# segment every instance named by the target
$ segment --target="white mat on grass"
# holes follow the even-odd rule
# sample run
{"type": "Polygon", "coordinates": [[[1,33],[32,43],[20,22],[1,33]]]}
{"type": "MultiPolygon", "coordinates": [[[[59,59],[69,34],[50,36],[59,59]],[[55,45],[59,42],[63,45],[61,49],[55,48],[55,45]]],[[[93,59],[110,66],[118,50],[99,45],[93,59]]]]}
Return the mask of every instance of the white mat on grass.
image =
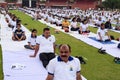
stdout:
{"type": "Polygon", "coordinates": [[[115,32],[120,33],[120,31],[119,30],[111,29],[110,30],[115,32]]]}
{"type": "MultiPolygon", "coordinates": [[[[27,44],[27,40],[19,42],[17,41],[12,41],[11,36],[12,38],[12,30],[9,28],[8,28],[7,24],[4,19],[4,17],[3,15],[0,21],[1,25],[1,43],[2,47],[3,61],[3,68],[4,76],[4,80],[34,80],[32,79],[39,80],[45,80],[46,76],[47,76],[47,72],[43,67],[41,61],[39,61],[38,57],[34,58],[30,58],[29,55],[34,53],[34,51],[30,50],[26,50],[24,47],[25,44],[27,44]],[[12,65],[14,65],[17,64],[24,65],[24,68],[20,69],[16,69],[12,68],[12,65]]],[[[26,34],[28,38],[28,35],[30,35],[30,32],[25,28],[26,34]]]]}
{"type": "MultiPolygon", "coordinates": [[[[45,80],[47,75],[47,71],[46,70],[42,65],[41,61],[39,60],[38,56],[38,54],[36,58],[30,58],[29,55],[34,53],[34,51],[30,50],[26,50],[24,47],[25,44],[27,44],[27,40],[19,42],[17,41],[12,41],[11,36],[12,38],[12,30],[9,28],[8,27],[6,22],[5,21],[4,16],[1,16],[1,21],[0,19],[1,27],[1,35],[2,33],[1,38],[2,39],[1,42],[2,47],[3,61],[3,68],[4,76],[4,80],[34,80],[32,79],[37,80],[45,80]]],[[[26,34],[26,36],[30,35],[30,32],[25,28],[24,27],[26,34]]],[[[82,75],[82,80],[87,80],[83,77],[82,75]]]]}
{"type": "Polygon", "coordinates": [[[3,80],[34,80],[32,79],[41,80],[45,80],[47,73],[47,71],[43,68],[42,64],[39,60],[38,58],[29,58],[29,57],[28,55],[32,52],[30,51],[16,52],[18,51],[13,52],[9,51],[5,51],[4,54],[3,59],[4,59],[3,63],[4,65],[3,67],[4,71],[4,75],[5,79],[3,80]],[[18,64],[21,65],[16,68],[14,68],[14,64],[15,65],[17,66],[18,64]],[[8,58],[10,59],[8,62],[8,58]]]}

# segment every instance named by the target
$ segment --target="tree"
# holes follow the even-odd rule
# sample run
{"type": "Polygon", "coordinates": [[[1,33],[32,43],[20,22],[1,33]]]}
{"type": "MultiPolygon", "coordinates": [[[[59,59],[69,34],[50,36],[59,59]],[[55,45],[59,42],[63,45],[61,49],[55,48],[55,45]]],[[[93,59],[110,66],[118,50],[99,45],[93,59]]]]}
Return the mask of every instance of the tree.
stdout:
{"type": "Polygon", "coordinates": [[[6,2],[16,2],[18,0],[6,0],[6,2]]]}
{"type": "Polygon", "coordinates": [[[120,0],[106,0],[102,3],[105,8],[116,9],[120,9],[120,0]]]}

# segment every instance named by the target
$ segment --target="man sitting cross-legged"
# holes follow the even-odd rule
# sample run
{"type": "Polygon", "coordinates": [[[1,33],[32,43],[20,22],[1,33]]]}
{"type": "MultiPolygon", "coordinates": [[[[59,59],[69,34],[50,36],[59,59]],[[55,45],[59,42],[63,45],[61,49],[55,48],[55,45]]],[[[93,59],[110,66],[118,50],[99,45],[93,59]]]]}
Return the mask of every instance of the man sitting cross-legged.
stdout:
{"type": "Polygon", "coordinates": [[[106,41],[111,40],[111,39],[108,33],[107,29],[105,29],[105,24],[103,23],[102,22],[101,26],[97,31],[97,35],[96,39],[102,41],[106,41]]]}
{"type": "Polygon", "coordinates": [[[55,39],[54,35],[51,35],[50,33],[50,29],[48,28],[44,28],[43,30],[43,34],[39,36],[38,37],[36,41],[36,46],[35,51],[33,55],[30,55],[30,57],[36,57],[36,56],[39,50],[40,55],[39,53],[39,58],[42,62],[43,65],[46,69],[47,64],[48,66],[49,61],[55,57],[55,52],[54,54],[55,48],[55,39]]]}
{"type": "Polygon", "coordinates": [[[17,41],[21,41],[26,39],[25,32],[21,29],[21,25],[19,24],[17,24],[16,28],[13,32],[12,40],[17,41]]]}

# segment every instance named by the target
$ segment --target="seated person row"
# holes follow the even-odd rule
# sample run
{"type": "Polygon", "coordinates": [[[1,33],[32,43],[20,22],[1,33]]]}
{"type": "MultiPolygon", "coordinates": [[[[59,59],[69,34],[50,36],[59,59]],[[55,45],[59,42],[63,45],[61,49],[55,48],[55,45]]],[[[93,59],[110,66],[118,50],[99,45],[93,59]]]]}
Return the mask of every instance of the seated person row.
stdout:
{"type": "Polygon", "coordinates": [[[9,22],[8,26],[13,29],[15,26],[16,28],[17,21],[17,17],[15,16],[13,16],[11,20],[9,22]]]}
{"type": "Polygon", "coordinates": [[[13,34],[12,39],[14,41],[21,41],[26,39],[25,33],[26,32],[22,29],[21,24],[17,24],[16,28],[13,30],[13,34]]]}
{"type": "Polygon", "coordinates": [[[24,45],[25,48],[28,49],[35,50],[36,43],[37,37],[37,30],[35,29],[33,29],[31,34],[28,39],[28,45],[24,45]]]}
{"type": "Polygon", "coordinates": [[[21,19],[20,21],[14,14],[8,13],[7,13],[5,17],[7,18],[5,18],[7,23],[8,23],[8,27],[12,28],[12,30],[17,27],[16,26],[16,25],[21,23],[21,19]]]}
{"type": "Polygon", "coordinates": [[[101,26],[97,31],[97,35],[96,39],[102,41],[110,41],[111,39],[108,33],[107,29],[105,29],[105,24],[103,23],[102,22],[101,26]]]}

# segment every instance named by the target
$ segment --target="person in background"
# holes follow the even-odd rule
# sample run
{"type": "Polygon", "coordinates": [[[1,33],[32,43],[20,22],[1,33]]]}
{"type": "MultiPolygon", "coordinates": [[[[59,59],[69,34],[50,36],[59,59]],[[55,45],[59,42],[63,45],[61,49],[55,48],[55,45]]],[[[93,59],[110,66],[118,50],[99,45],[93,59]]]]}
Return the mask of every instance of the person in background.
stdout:
{"type": "Polygon", "coordinates": [[[13,32],[12,40],[15,41],[21,41],[26,39],[25,33],[21,28],[21,24],[17,24],[16,28],[13,32]]]}
{"type": "Polygon", "coordinates": [[[78,24],[76,20],[76,19],[75,17],[71,23],[71,31],[78,31],[79,29],[78,24]]]}
{"type": "Polygon", "coordinates": [[[111,39],[108,33],[107,29],[105,29],[105,24],[103,23],[102,22],[101,26],[97,31],[97,35],[96,39],[102,41],[110,41],[111,39]]]}
{"type": "Polygon", "coordinates": [[[67,19],[66,17],[65,19],[62,23],[62,28],[65,32],[69,32],[69,26],[70,24],[68,20],[67,19]]]}
{"type": "Polygon", "coordinates": [[[117,23],[115,27],[115,30],[119,30],[120,32],[120,21],[118,20],[117,19],[117,23]]]}
{"type": "Polygon", "coordinates": [[[35,50],[36,43],[37,35],[37,30],[35,29],[33,29],[31,34],[28,39],[28,45],[24,45],[25,48],[28,49],[35,50]]]}
{"type": "Polygon", "coordinates": [[[83,23],[80,24],[80,28],[78,32],[80,33],[78,34],[90,33],[90,30],[88,29],[89,25],[86,23],[89,22],[85,19],[83,22],[83,23]]]}
{"type": "Polygon", "coordinates": [[[105,28],[108,29],[112,29],[111,20],[110,18],[105,24],[105,28]]]}

